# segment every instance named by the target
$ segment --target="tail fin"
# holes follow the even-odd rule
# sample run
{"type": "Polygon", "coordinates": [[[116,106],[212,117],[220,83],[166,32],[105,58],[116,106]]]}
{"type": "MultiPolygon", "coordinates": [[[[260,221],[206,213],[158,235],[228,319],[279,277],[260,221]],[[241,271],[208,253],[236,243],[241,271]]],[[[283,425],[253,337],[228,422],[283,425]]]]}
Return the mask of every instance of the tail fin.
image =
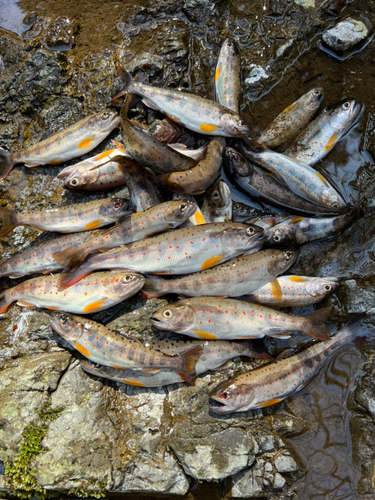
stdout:
{"type": "Polygon", "coordinates": [[[54,253],[52,256],[57,263],[61,265],[64,269],[71,270],[75,268],[81,264],[85,259],[90,252],[90,250],[86,251],[81,246],[77,244],[62,251],[54,253]]]}
{"type": "Polygon", "coordinates": [[[330,334],[328,329],[325,324],[327,321],[332,309],[330,306],[325,308],[319,309],[305,316],[304,319],[303,324],[301,329],[307,334],[317,339],[326,341],[330,339],[330,334]]]}
{"type": "Polygon", "coordinates": [[[72,286],[86,276],[92,271],[89,266],[83,265],[74,270],[61,273],[59,279],[58,286],[58,290],[61,291],[72,286]]]}
{"type": "Polygon", "coordinates": [[[2,180],[6,178],[13,168],[15,164],[15,161],[13,160],[13,156],[11,152],[9,152],[2,148],[0,148],[0,180],[2,180]]]}
{"type": "Polygon", "coordinates": [[[0,207],[0,238],[5,236],[11,232],[18,225],[16,213],[10,210],[0,207]]]}
{"type": "Polygon", "coordinates": [[[247,344],[247,353],[243,354],[241,352],[241,355],[243,355],[254,358],[265,359],[272,359],[272,357],[266,349],[263,342],[261,340],[253,339],[255,340],[250,340],[246,342],[247,344]]]}
{"type": "Polygon", "coordinates": [[[12,302],[7,302],[5,298],[3,297],[0,301],[0,314],[4,313],[5,311],[11,303],[12,302]]]}
{"type": "Polygon", "coordinates": [[[127,70],[122,67],[120,67],[118,73],[119,77],[120,77],[124,84],[124,89],[111,100],[114,100],[130,92],[130,88],[134,80],[127,70]]]}
{"type": "Polygon", "coordinates": [[[200,346],[199,347],[195,347],[186,351],[179,356],[178,357],[178,366],[174,369],[178,375],[180,375],[188,384],[193,385],[195,384],[196,373],[195,368],[197,362],[200,358],[204,351],[204,347],[200,346]]]}
{"type": "Polygon", "coordinates": [[[166,290],[162,290],[161,285],[167,281],[162,278],[154,277],[155,276],[146,278],[145,283],[141,291],[143,297],[148,299],[158,297],[172,292],[166,290]]]}
{"type": "Polygon", "coordinates": [[[259,153],[266,150],[267,148],[262,144],[245,136],[236,128],[236,131],[238,135],[239,135],[251,152],[255,153],[259,153]]]}

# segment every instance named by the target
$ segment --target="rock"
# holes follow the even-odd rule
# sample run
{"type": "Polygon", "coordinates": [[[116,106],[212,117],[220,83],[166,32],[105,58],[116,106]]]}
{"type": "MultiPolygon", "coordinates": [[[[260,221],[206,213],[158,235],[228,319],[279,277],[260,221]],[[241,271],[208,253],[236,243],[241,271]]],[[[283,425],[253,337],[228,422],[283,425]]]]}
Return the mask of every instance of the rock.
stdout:
{"type": "Polygon", "coordinates": [[[335,27],[334,27],[326,31],[323,35],[323,41],[334,50],[339,52],[341,51],[345,51],[362,41],[369,35],[372,27],[370,21],[364,18],[355,18],[349,17],[339,22],[335,27]]]}
{"type": "Polygon", "coordinates": [[[267,73],[266,72],[263,68],[262,66],[258,66],[254,64],[250,64],[250,72],[249,76],[245,79],[245,83],[249,85],[251,85],[258,82],[263,79],[267,79],[268,77],[267,73]]]}
{"type": "Polygon", "coordinates": [[[279,489],[283,488],[286,482],[286,481],[282,475],[278,473],[275,473],[274,477],[273,488],[278,489],[279,489]]]}
{"type": "Polygon", "coordinates": [[[283,455],[276,457],[275,462],[274,462],[276,470],[281,473],[295,472],[298,469],[296,461],[290,456],[283,455]]]}
{"type": "Polygon", "coordinates": [[[145,52],[135,57],[125,65],[126,69],[133,74],[137,73],[141,70],[148,74],[148,75],[152,77],[159,73],[163,70],[164,64],[162,57],[152,54],[148,52],[145,52]]]}

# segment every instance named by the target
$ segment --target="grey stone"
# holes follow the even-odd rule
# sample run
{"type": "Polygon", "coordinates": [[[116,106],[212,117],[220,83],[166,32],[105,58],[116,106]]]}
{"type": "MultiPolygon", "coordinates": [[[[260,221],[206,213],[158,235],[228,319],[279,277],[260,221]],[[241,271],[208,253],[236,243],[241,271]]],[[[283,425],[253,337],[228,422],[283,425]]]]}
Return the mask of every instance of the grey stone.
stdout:
{"type": "Polygon", "coordinates": [[[263,436],[258,439],[259,446],[261,451],[266,452],[273,451],[274,449],[275,444],[274,441],[274,436],[270,435],[268,436],[263,436]]]}
{"type": "Polygon", "coordinates": [[[275,467],[278,472],[283,473],[294,472],[299,469],[296,462],[291,456],[281,455],[277,456],[274,462],[275,467]]]}
{"type": "Polygon", "coordinates": [[[278,489],[279,489],[283,488],[286,482],[285,478],[280,474],[276,472],[274,476],[273,488],[278,489]]]}
{"type": "Polygon", "coordinates": [[[345,51],[367,38],[371,29],[371,23],[367,20],[349,17],[339,22],[335,27],[326,31],[323,35],[324,42],[336,51],[345,51]]]}

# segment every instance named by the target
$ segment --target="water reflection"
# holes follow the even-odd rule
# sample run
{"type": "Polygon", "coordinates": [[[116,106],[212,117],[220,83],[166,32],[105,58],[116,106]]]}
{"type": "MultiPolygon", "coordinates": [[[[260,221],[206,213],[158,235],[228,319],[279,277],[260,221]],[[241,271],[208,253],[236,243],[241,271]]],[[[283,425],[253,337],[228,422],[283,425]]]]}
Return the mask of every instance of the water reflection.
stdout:
{"type": "Polygon", "coordinates": [[[24,18],[25,14],[21,9],[16,1],[12,0],[0,0],[0,27],[21,35],[29,26],[23,23],[24,18]]]}
{"type": "Polygon", "coordinates": [[[311,430],[302,436],[291,440],[307,466],[307,475],[292,488],[297,492],[297,498],[305,500],[340,500],[357,498],[356,493],[356,488],[360,475],[352,460],[352,440],[349,428],[349,423],[352,416],[346,405],[348,396],[355,386],[355,377],[359,366],[360,356],[355,347],[350,346],[341,350],[330,363],[307,388],[303,395],[295,398],[288,406],[297,417],[308,423],[311,430]]]}

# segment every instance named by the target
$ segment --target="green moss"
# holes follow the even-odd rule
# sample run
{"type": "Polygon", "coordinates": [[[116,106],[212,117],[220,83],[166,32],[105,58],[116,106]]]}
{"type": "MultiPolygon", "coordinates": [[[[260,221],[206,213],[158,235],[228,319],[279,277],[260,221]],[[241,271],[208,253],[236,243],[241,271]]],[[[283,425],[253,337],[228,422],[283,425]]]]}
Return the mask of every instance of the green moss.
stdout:
{"type": "Polygon", "coordinates": [[[81,487],[69,490],[68,494],[80,498],[104,498],[106,495],[106,489],[107,479],[91,484],[87,482],[87,487],[81,487]]]}
{"type": "Polygon", "coordinates": [[[48,402],[43,405],[41,409],[35,411],[42,421],[42,425],[30,424],[23,430],[22,439],[19,450],[14,459],[5,461],[5,483],[7,488],[16,496],[23,499],[28,499],[35,497],[42,499],[57,497],[57,493],[45,490],[44,488],[37,484],[36,475],[36,470],[31,468],[31,461],[35,459],[38,455],[47,449],[42,447],[41,443],[48,430],[47,422],[55,420],[65,410],[62,407],[54,409],[50,408],[52,403],[48,402]]]}

